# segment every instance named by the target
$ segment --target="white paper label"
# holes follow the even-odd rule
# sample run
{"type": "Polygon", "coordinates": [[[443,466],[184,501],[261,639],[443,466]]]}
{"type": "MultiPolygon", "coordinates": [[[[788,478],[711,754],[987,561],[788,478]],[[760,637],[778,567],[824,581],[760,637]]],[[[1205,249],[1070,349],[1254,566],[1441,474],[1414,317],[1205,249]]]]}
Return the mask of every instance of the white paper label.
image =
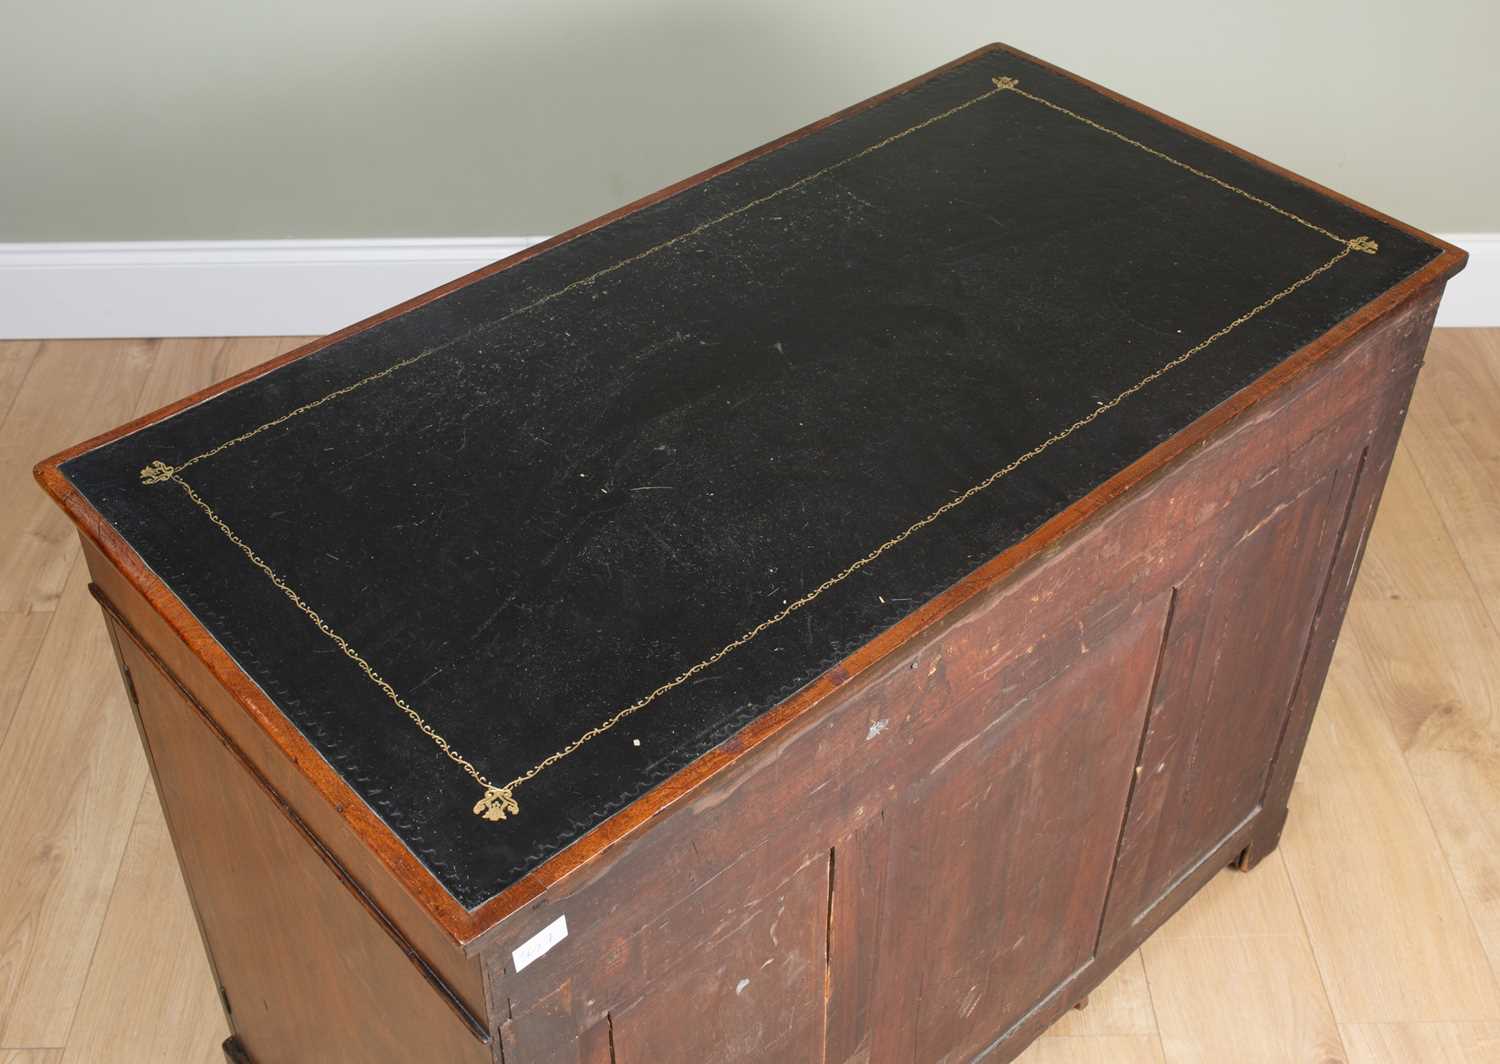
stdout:
{"type": "Polygon", "coordinates": [[[567,937],[568,931],[565,916],[560,916],[513,951],[513,971],[518,973],[545,954],[558,943],[567,937]]]}

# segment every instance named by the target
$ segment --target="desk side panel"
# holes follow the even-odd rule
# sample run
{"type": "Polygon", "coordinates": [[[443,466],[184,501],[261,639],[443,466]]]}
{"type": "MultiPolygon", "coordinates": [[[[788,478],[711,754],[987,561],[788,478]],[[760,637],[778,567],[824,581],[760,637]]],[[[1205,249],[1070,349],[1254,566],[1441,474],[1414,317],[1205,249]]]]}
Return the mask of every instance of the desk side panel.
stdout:
{"type": "Polygon", "coordinates": [[[411,948],[223,733],[214,728],[153,656],[116,619],[109,625],[184,874],[236,1040],[254,1061],[361,1061],[407,1059],[421,1046],[431,1050],[432,1059],[479,1064],[493,1062],[487,1033],[411,948]]]}
{"type": "Polygon", "coordinates": [[[484,1017],[488,1011],[480,965],[453,941],[352,829],[338,810],[314,787],[303,767],[287,757],[253,718],[216,680],[205,663],[187,646],[168,623],[86,537],[81,537],[86,560],[99,595],[193,698],[192,699],[296,813],[361,888],[455,992],[473,1015],[484,1017]]]}

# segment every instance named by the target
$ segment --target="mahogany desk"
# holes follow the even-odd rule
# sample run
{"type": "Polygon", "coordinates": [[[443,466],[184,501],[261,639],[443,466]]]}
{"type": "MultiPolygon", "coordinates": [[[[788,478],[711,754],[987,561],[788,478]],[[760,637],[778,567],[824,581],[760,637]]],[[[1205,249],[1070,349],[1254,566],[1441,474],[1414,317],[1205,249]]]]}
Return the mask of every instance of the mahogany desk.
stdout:
{"type": "Polygon", "coordinates": [[[223,998],[233,1060],[667,1064],[739,1061],[921,1062],[1011,1058],[1225,865],[1251,866],[1277,843],[1298,762],[1443,286],[1463,252],[1039,61],[994,45],[840,114],[42,463],[39,479],[77,523],[223,998]]]}

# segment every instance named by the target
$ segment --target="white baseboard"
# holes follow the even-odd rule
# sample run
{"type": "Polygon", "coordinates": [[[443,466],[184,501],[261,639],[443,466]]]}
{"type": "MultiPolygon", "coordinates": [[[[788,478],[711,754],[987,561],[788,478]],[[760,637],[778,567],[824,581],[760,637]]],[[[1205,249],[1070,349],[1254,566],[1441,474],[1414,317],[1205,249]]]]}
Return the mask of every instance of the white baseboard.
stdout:
{"type": "Polygon", "coordinates": [[[1439,311],[1436,324],[1441,327],[1500,327],[1500,232],[1442,234],[1444,239],[1468,251],[1470,257],[1465,269],[1448,283],[1439,311]]]}
{"type": "MultiPolygon", "coordinates": [[[[0,244],[0,339],[195,336],[308,335],[328,333],[540,241],[540,237],[485,238],[0,244]]],[[[1438,319],[1439,326],[1500,326],[1500,233],[1469,233],[1446,237],[1472,254],[1467,269],[1450,283],[1438,319]]]]}
{"type": "Polygon", "coordinates": [[[541,237],[429,239],[216,241],[0,244],[0,338],[55,338],[319,335],[329,333],[540,241],[541,237]]]}

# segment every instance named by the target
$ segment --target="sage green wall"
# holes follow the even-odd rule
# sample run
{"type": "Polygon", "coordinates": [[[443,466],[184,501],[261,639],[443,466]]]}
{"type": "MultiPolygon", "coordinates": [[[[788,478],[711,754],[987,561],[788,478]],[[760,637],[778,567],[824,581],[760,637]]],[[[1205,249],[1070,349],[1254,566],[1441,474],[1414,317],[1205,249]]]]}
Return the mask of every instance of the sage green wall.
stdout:
{"type": "Polygon", "coordinates": [[[1005,40],[1176,115],[1422,227],[1443,231],[1500,231],[1500,4],[1493,0],[1214,2],[1210,0],[1121,0],[1098,4],[843,0],[760,0],[739,4],[661,0],[23,0],[0,0],[0,241],[531,235],[558,231],[930,68],[990,40],[1005,40]]]}

